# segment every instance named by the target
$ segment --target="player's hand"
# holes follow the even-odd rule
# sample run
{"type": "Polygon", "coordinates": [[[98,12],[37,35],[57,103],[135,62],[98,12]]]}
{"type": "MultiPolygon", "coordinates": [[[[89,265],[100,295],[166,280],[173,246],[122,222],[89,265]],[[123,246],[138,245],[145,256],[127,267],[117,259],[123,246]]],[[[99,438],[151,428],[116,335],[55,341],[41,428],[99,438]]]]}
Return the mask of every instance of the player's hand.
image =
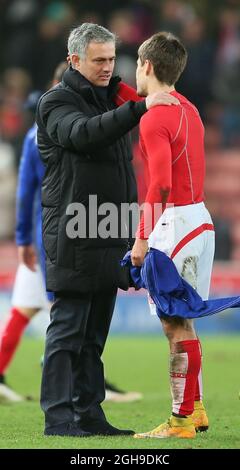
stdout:
{"type": "Polygon", "coordinates": [[[35,272],[36,270],[37,259],[37,255],[33,245],[27,245],[25,246],[18,246],[18,254],[19,262],[25,264],[30,270],[35,272]]]}
{"type": "Polygon", "coordinates": [[[174,96],[167,92],[156,92],[151,94],[146,97],[146,105],[147,109],[149,109],[155,106],[160,105],[164,105],[168,106],[175,105],[179,105],[180,103],[178,99],[174,96]]]}
{"type": "Polygon", "coordinates": [[[140,266],[143,264],[144,258],[148,250],[148,244],[147,240],[143,240],[136,238],[138,239],[136,239],[131,252],[131,257],[132,265],[135,266],[140,266]]]}

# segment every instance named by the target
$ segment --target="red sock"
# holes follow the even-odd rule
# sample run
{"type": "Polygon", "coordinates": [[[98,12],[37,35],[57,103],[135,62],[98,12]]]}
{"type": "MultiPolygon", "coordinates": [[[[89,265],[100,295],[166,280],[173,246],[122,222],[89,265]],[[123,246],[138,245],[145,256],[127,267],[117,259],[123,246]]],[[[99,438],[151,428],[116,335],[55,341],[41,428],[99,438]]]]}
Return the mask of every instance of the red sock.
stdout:
{"type": "Polygon", "coordinates": [[[200,351],[201,359],[201,363],[200,370],[198,376],[195,393],[195,396],[194,401],[202,401],[203,397],[203,392],[202,375],[202,353],[201,342],[198,340],[200,351]]]}
{"type": "Polygon", "coordinates": [[[13,356],[24,330],[28,323],[29,323],[30,319],[25,316],[16,308],[12,308],[10,316],[2,332],[0,340],[0,375],[3,375],[11,360],[13,356]]]}
{"type": "Polygon", "coordinates": [[[201,358],[198,340],[187,340],[176,343],[177,352],[171,355],[170,377],[171,383],[171,389],[173,401],[173,406],[172,411],[174,414],[185,415],[192,415],[194,408],[194,401],[197,381],[201,363],[201,358]]]}

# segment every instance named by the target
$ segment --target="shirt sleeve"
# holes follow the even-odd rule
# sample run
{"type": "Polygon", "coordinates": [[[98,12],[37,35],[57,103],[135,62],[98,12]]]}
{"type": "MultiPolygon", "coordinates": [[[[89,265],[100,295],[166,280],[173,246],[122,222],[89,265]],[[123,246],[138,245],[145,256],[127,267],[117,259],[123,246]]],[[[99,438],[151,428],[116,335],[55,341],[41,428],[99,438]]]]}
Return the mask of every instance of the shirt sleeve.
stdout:
{"type": "Polygon", "coordinates": [[[160,117],[159,108],[158,108],[157,112],[153,110],[145,115],[145,118],[141,120],[140,129],[142,140],[145,147],[149,178],[149,184],[145,201],[143,213],[140,222],[136,235],[138,238],[147,239],[152,231],[162,212],[163,192],[167,191],[170,192],[172,184],[172,168],[171,139],[170,132],[166,125],[160,117]]]}
{"type": "Polygon", "coordinates": [[[116,105],[119,106],[123,104],[128,101],[132,101],[137,102],[142,101],[145,99],[138,95],[136,90],[134,88],[123,82],[119,82],[119,88],[116,95],[114,99],[116,105]]]}
{"type": "Polygon", "coordinates": [[[34,163],[34,153],[38,151],[35,143],[33,137],[28,133],[24,141],[18,176],[18,178],[16,208],[16,245],[28,245],[32,243],[33,238],[32,233],[33,229],[32,225],[34,198],[37,185],[37,180],[36,169],[34,163]]]}

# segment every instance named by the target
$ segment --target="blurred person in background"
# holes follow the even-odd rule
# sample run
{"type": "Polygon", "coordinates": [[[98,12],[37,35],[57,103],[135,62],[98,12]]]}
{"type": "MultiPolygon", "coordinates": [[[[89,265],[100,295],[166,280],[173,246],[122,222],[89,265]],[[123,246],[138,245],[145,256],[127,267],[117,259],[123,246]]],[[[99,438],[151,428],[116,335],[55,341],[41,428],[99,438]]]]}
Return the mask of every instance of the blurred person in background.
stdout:
{"type": "Polygon", "coordinates": [[[114,203],[119,207],[124,202],[136,202],[136,186],[131,161],[131,149],[127,133],[138,124],[141,117],[150,107],[160,103],[177,103],[176,99],[161,93],[152,95],[140,103],[129,102],[117,108],[114,102],[120,78],[112,78],[115,59],[115,36],[100,25],[86,23],[72,31],[68,40],[68,52],[72,66],[63,74],[63,81],[41,98],[37,113],[38,135],[38,144],[46,170],[43,186],[42,200],[43,208],[43,235],[46,252],[47,287],[55,293],[55,301],[51,310],[51,321],[47,331],[41,394],[41,405],[45,415],[45,434],[64,436],[116,435],[133,434],[132,430],[121,430],[108,423],[101,405],[105,395],[103,368],[101,357],[107,337],[114,308],[118,286],[127,290],[129,286],[128,272],[121,270],[119,262],[131,240],[110,237],[106,239],[85,237],[73,239],[66,234],[66,224],[70,220],[65,213],[71,203],[82,203],[88,212],[89,195],[96,195],[98,206],[103,201],[114,203]],[[73,378],[78,375],[78,382],[73,378]]]}
{"type": "Polygon", "coordinates": [[[220,129],[222,134],[222,145],[227,148],[240,146],[240,92],[239,88],[240,74],[240,14],[239,7],[227,7],[220,12],[219,19],[219,41],[212,87],[212,91],[213,95],[222,108],[219,118],[220,129]]]}
{"type": "Polygon", "coordinates": [[[122,80],[135,87],[135,72],[136,52],[138,44],[151,34],[153,30],[152,14],[150,5],[147,7],[140,3],[134,3],[127,8],[115,9],[110,15],[108,21],[108,27],[117,37],[117,54],[115,68],[115,73],[121,75],[122,80]]]}
{"type": "Polygon", "coordinates": [[[213,78],[214,60],[216,52],[216,44],[207,36],[206,29],[206,20],[196,16],[184,23],[181,33],[181,38],[184,43],[188,53],[188,63],[179,81],[178,87],[180,92],[188,98],[198,109],[202,118],[206,118],[206,106],[212,98],[212,94],[211,85],[213,78]]]}
{"type": "Polygon", "coordinates": [[[24,102],[25,102],[31,88],[31,79],[24,69],[13,67],[5,70],[3,76],[3,80],[0,101],[0,137],[3,142],[7,142],[11,144],[14,151],[15,163],[16,170],[18,168],[21,152],[22,141],[28,127],[25,124],[22,111],[24,102]]]}
{"type": "Polygon", "coordinates": [[[183,25],[195,16],[195,11],[194,6],[190,4],[180,0],[164,0],[160,2],[156,1],[155,3],[156,7],[156,25],[158,30],[160,29],[164,31],[171,31],[173,34],[180,35],[183,25]]]}
{"type": "MultiPolygon", "coordinates": [[[[162,251],[171,257],[180,275],[188,281],[204,299],[208,299],[214,251],[214,229],[211,218],[203,202],[203,187],[205,171],[204,146],[204,129],[197,109],[183,96],[177,93],[174,86],[185,67],[187,60],[187,52],[182,43],[170,33],[157,33],[140,45],[136,76],[138,95],[144,96],[157,91],[167,91],[179,99],[180,105],[176,107],[156,107],[147,112],[140,120],[140,141],[145,163],[145,173],[148,189],[145,201],[146,205],[136,235],[136,239],[131,253],[132,265],[141,267],[148,249],[152,247],[162,251]],[[149,204],[153,213],[155,203],[163,205],[164,212],[155,225],[148,213],[149,204]]],[[[194,328],[192,320],[179,317],[169,317],[163,314],[160,318],[164,332],[168,339],[170,348],[170,379],[172,399],[172,414],[170,419],[150,432],[135,434],[135,438],[194,438],[197,431],[204,431],[208,429],[208,419],[202,401],[201,356],[201,345],[194,328]]]]}
{"type": "Polygon", "coordinates": [[[45,90],[46,84],[50,84],[52,77],[57,66],[66,55],[66,38],[71,25],[76,21],[75,10],[70,2],[55,0],[45,2],[39,2],[39,0],[14,0],[10,2],[6,2],[4,22],[4,34],[3,63],[5,68],[18,67],[25,70],[31,77],[34,90],[35,89],[45,90]]]}

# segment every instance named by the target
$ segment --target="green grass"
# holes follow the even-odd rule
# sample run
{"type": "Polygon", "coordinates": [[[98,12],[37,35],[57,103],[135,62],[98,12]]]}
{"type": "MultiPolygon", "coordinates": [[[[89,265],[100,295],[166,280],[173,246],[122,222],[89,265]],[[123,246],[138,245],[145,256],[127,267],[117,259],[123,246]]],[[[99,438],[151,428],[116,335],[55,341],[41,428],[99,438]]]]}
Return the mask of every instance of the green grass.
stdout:
{"type": "MultiPolygon", "coordinates": [[[[34,400],[17,404],[1,405],[0,448],[28,448],[115,449],[175,449],[180,448],[219,449],[240,448],[240,402],[239,398],[240,380],[239,374],[240,352],[240,342],[238,337],[227,336],[206,338],[202,341],[204,353],[204,377],[205,401],[210,421],[210,429],[208,433],[198,434],[195,440],[159,440],[155,439],[137,440],[130,437],[113,438],[99,437],[83,439],[75,438],[43,437],[43,415],[39,406],[40,368],[39,363],[43,348],[43,341],[25,338],[8,373],[8,381],[15,390],[25,395],[32,395],[34,400]]],[[[133,429],[140,432],[149,430],[159,424],[169,416],[171,407],[168,379],[168,349],[166,339],[160,336],[152,337],[111,337],[108,342],[105,353],[106,375],[113,382],[125,389],[141,391],[144,395],[144,400],[128,404],[119,404],[105,403],[104,408],[110,422],[119,427],[133,429]]]]}

